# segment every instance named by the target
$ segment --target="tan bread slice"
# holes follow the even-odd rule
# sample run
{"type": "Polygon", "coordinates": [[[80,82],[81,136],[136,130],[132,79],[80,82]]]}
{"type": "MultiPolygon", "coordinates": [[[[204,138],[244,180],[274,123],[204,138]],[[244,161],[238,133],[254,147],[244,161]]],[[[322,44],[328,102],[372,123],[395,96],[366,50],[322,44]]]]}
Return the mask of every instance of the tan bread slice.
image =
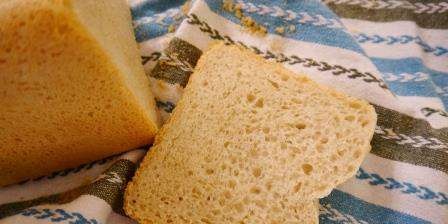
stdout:
{"type": "Polygon", "coordinates": [[[269,218],[279,214],[283,217],[294,217],[308,211],[288,209],[301,203],[325,196],[336,186],[354,175],[369,150],[376,120],[375,110],[368,103],[319,85],[307,78],[293,73],[277,64],[269,63],[249,51],[232,46],[216,45],[202,56],[171,118],[158,134],[155,145],[145,158],[126,191],[125,210],[130,216],[143,223],[165,223],[172,219],[195,223],[201,220],[237,222],[252,223],[262,218],[267,224],[278,220],[269,218]]]}
{"type": "Polygon", "coordinates": [[[151,143],[157,129],[158,121],[153,97],[150,91],[148,80],[144,73],[132,28],[129,8],[125,0],[98,0],[94,1],[82,0],[8,0],[0,2],[0,172],[0,186],[50,173],[53,171],[75,166],[127,150],[151,143]]]}

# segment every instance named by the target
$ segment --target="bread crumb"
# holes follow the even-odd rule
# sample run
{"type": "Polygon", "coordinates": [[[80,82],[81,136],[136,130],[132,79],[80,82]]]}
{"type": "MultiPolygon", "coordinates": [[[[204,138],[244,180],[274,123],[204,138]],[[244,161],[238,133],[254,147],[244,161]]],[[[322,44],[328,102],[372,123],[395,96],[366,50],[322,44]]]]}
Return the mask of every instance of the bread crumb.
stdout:
{"type": "Polygon", "coordinates": [[[226,11],[231,12],[239,19],[240,19],[242,25],[247,28],[248,31],[254,34],[263,35],[267,34],[267,28],[257,23],[249,16],[244,16],[244,15],[241,9],[241,5],[240,4],[236,4],[231,0],[223,0],[222,9],[226,11]]]}
{"type": "Polygon", "coordinates": [[[189,12],[191,8],[191,0],[188,0],[182,5],[181,10],[184,15],[187,15],[189,12]]]}
{"type": "Polygon", "coordinates": [[[227,11],[232,12],[234,11],[234,5],[233,0],[223,0],[223,3],[222,8],[227,11]]]}
{"type": "Polygon", "coordinates": [[[284,34],[285,30],[285,27],[281,26],[282,27],[277,27],[276,26],[275,31],[280,34],[284,34]]]}
{"type": "Polygon", "coordinates": [[[176,28],[172,23],[170,26],[169,24],[168,31],[170,33],[171,33],[175,32],[176,28]]]}
{"type": "Polygon", "coordinates": [[[292,32],[294,32],[296,29],[295,25],[290,25],[289,27],[289,31],[292,32]]]}
{"type": "Polygon", "coordinates": [[[254,26],[255,22],[254,21],[251,17],[245,17],[247,16],[243,17],[241,21],[243,25],[247,27],[251,27],[254,26]]]}
{"type": "Polygon", "coordinates": [[[237,18],[241,19],[243,16],[243,14],[240,7],[236,8],[235,7],[235,12],[234,13],[237,18]]]}

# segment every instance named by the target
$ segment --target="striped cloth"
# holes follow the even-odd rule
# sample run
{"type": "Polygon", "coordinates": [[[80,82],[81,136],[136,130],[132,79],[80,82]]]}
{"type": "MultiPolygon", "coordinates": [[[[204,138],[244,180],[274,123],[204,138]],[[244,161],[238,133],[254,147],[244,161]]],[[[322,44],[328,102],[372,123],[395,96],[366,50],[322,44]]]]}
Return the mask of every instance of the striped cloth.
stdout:
{"type": "MultiPolygon", "coordinates": [[[[166,121],[175,106],[199,57],[211,42],[219,41],[248,48],[267,59],[279,62],[292,71],[307,74],[311,79],[357,97],[365,99],[374,105],[378,115],[378,121],[372,143],[372,149],[356,175],[320,201],[320,223],[448,223],[448,114],[445,110],[448,106],[448,2],[439,0],[326,0],[321,1],[263,0],[234,0],[232,7],[223,7],[222,0],[196,0],[189,2],[174,0],[130,0],[137,42],[140,43],[143,64],[151,83],[161,115],[166,121]],[[247,29],[244,17],[250,17],[258,26],[266,28],[267,34],[255,33],[247,29]]],[[[144,148],[130,152],[0,189],[0,223],[134,223],[125,217],[122,209],[123,191],[145,152],[144,148]]]]}

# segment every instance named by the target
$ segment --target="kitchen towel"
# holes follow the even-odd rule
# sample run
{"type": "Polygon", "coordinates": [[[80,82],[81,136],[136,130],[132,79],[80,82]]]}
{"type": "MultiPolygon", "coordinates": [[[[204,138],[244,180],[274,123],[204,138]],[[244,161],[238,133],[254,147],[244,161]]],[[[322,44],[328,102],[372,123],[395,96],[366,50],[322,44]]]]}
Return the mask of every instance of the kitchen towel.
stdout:
{"type": "MultiPolygon", "coordinates": [[[[301,1],[283,0],[192,0],[129,0],[137,40],[140,44],[142,60],[163,119],[167,119],[178,101],[198,59],[212,42],[222,42],[247,48],[268,60],[276,61],[294,72],[308,75],[311,79],[356,97],[368,100],[375,108],[378,115],[378,121],[372,143],[372,150],[354,177],[334,190],[329,196],[320,200],[320,223],[448,223],[448,114],[445,110],[448,105],[448,2],[437,0],[305,0],[301,1]]],[[[147,149],[138,149],[126,153],[10,186],[0,188],[0,224],[9,223],[135,223],[122,210],[124,189],[147,149]]]]}

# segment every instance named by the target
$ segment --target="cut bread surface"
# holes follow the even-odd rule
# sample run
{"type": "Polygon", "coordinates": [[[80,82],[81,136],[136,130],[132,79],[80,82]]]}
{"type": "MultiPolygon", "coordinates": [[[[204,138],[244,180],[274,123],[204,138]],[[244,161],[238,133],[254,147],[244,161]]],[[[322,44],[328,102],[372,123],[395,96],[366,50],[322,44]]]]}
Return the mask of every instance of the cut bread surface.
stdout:
{"type": "Polygon", "coordinates": [[[0,112],[0,186],[43,175],[59,170],[79,165],[151,143],[158,128],[158,119],[155,108],[155,103],[142,67],[137,45],[134,38],[129,8],[125,0],[99,0],[95,1],[73,0],[8,0],[0,3],[0,112]]]}
{"type": "Polygon", "coordinates": [[[238,223],[313,223],[313,221],[298,222],[315,211],[309,207],[316,199],[326,196],[336,186],[354,175],[369,150],[376,120],[375,110],[367,103],[319,85],[304,76],[297,75],[274,63],[269,63],[247,50],[232,46],[216,45],[204,54],[199,61],[180,100],[168,122],[157,135],[155,144],[148,153],[126,191],[125,210],[132,217],[142,223],[166,223],[171,220],[175,223],[238,223]]]}

